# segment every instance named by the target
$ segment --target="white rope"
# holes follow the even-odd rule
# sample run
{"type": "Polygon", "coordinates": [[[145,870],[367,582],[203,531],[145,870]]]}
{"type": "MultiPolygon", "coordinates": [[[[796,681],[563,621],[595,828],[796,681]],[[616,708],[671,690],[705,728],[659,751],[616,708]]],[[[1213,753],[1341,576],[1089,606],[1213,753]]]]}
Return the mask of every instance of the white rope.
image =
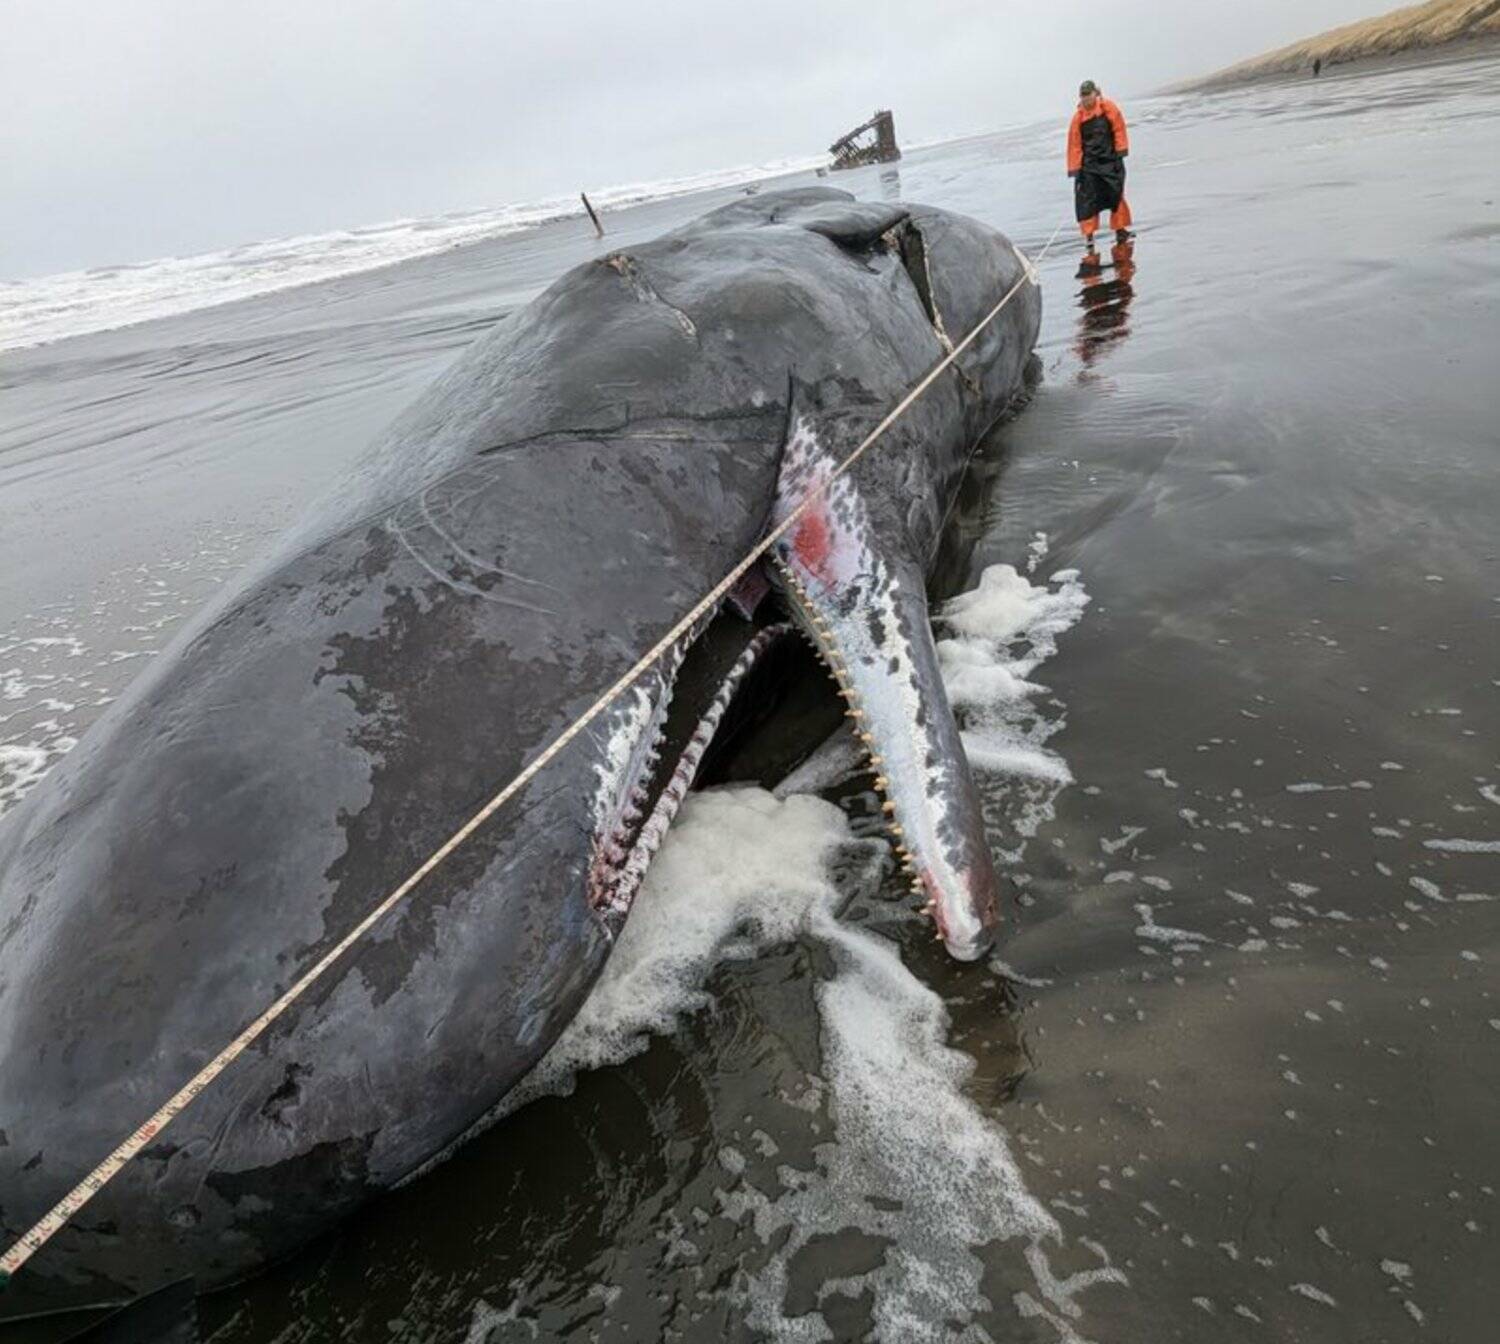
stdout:
{"type": "MultiPolygon", "coordinates": [[[[868,450],[957,359],[1027,283],[1040,284],[1036,266],[1017,248],[1013,249],[1022,267],[1022,276],[960,342],[895,406],[851,453],[630,668],[431,855],[193,1077],[0,1257],[0,1287],[13,1275],[322,976],[346,952],[566,748],[590,724],[726,596],[745,573],[799,522],[832,482],[847,472],[868,450]]],[[[1044,260],[1063,227],[1060,222],[1037,259],[1044,260]]]]}

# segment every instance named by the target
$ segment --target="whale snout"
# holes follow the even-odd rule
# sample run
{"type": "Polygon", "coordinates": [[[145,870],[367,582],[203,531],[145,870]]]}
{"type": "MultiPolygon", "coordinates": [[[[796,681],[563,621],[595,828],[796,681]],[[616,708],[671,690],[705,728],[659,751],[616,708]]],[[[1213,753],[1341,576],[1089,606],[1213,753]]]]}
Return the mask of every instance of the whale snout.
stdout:
{"type": "Polygon", "coordinates": [[[949,954],[956,960],[963,962],[974,962],[987,955],[994,945],[995,937],[992,930],[986,930],[974,940],[961,942],[951,939],[945,939],[945,946],[949,954]]]}
{"type": "Polygon", "coordinates": [[[969,962],[981,959],[993,948],[998,930],[998,904],[993,869],[988,863],[981,863],[958,871],[950,867],[941,875],[934,867],[924,868],[920,875],[920,882],[927,896],[926,910],[931,914],[938,937],[954,960],[969,962]]]}
{"type": "Polygon", "coordinates": [[[972,928],[967,928],[960,932],[951,931],[944,934],[943,940],[946,950],[956,961],[971,962],[981,959],[993,949],[997,934],[996,923],[992,922],[972,928]]]}

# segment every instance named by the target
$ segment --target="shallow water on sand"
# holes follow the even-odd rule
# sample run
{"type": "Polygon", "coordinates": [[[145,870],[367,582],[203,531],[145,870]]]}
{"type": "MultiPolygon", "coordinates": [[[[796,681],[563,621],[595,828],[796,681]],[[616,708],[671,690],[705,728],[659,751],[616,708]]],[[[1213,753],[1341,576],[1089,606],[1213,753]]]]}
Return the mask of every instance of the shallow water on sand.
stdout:
{"type": "MultiPolygon", "coordinates": [[[[798,1338],[1468,1340],[1488,1337],[1496,1310],[1500,960],[1500,260],[1494,162],[1500,161],[1500,63],[1473,60],[1134,106],[1130,193],[1141,231],[1133,249],[1082,271],[1070,224],[1044,263],[1043,384],[976,466],[940,587],[951,594],[1005,563],[1012,596],[1085,594],[1046,637],[1034,611],[988,653],[1033,689],[967,710],[994,754],[982,783],[1013,893],[998,966],[951,966],[883,880],[870,797],[858,778],[830,791],[838,806],[753,793],[699,800],[653,884],[661,932],[608,982],[596,1024],[615,1063],[551,1079],[556,1088],[290,1265],[204,1309],[218,1341],[798,1338]]],[[[8,355],[0,371],[0,809],[61,753],[186,614],[281,527],[478,330],[600,246],[571,223],[241,304],[8,355]]],[[[1037,252],[1069,205],[1059,146],[1027,134],[948,146],[837,180],[865,196],[898,195],[975,213],[1037,252]]],[[[719,193],[613,215],[608,247],[651,236],[733,194],[719,193]]]]}

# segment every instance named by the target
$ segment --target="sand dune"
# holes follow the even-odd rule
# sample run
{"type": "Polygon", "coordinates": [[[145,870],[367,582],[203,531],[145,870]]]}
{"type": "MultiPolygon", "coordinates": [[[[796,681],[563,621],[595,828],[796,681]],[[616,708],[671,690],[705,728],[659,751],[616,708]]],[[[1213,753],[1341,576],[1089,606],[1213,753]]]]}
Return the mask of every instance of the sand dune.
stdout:
{"type": "Polygon", "coordinates": [[[1308,71],[1316,58],[1322,60],[1325,68],[1353,61],[1439,47],[1456,42],[1500,36],[1500,0],[1431,0],[1379,16],[1349,24],[1239,63],[1205,77],[1174,86],[1173,92],[1211,89],[1275,75],[1308,71]]]}

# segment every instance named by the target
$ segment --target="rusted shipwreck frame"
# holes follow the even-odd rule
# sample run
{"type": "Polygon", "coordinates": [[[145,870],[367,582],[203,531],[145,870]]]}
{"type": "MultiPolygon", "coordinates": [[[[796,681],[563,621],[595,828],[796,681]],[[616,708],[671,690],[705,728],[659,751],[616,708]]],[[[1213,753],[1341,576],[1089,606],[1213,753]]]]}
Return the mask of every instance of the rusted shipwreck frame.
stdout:
{"type": "Polygon", "coordinates": [[[842,136],[830,146],[834,169],[853,168],[875,163],[885,163],[900,160],[901,154],[895,136],[893,115],[888,109],[876,112],[869,120],[842,136]]]}

